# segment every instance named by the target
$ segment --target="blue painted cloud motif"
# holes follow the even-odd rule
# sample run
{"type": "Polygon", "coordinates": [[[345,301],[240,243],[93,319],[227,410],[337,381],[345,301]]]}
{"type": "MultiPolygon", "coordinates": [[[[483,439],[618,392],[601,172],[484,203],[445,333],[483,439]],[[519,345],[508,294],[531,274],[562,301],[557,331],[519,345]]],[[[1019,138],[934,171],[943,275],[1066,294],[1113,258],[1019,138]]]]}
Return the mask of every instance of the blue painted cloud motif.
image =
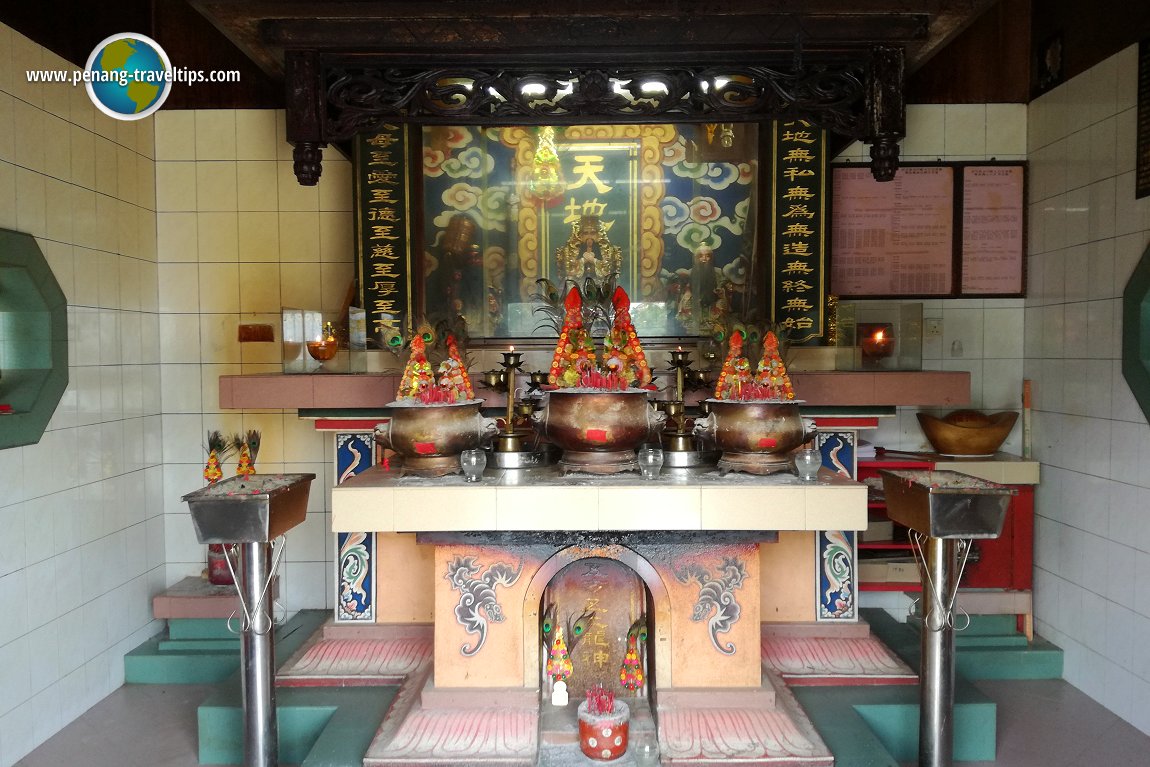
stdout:
{"type": "Polygon", "coordinates": [[[344,620],[370,620],[374,618],[370,601],[367,580],[371,572],[370,563],[371,556],[368,546],[368,533],[348,533],[340,549],[339,619],[344,620]]]}
{"type": "Polygon", "coordinates": [[[687,204],[675,197],[665,197],[662,204],[665,234],[675,236],[676,243],[691,252],[701,245],[706,245],[716,250],[723,244],[723,238],[718,230],[723,229],[740,237],[743,233],[750,199],[744,199],[734,205],[734,217],[723,215],[719,201],[709,196],[695,196],[687,204]]]}
{"type": "Polygon", "coordinates": [[[690,221],[682,226],[676,236],[676,242],[692,254],[700,245],[707,245],[716,251],[722,244],[722,238],[711,226],[693,221],[690,221]]]}
{"type": "Polygon", "coordinates": [[[452,178],[470,178],[477,179],[487,177],[494,169],[494,158],[475,145],[464,149],[456,155],[445,160],[442,164],[443,173],[452,178]]]}
{"type": "Polygon", "coordinates": [[[664,221],[664,233],[669,234],[677,234],[685,223],[690,220],[690,207],[677,197],[668,196],[663,199],[661,205],[664,221]]]}
{"type": "Polygon", "coordinates": [[[725,190],[733,184],[747,184],[749,180],[743,180],[738,166],[730,163],[691,163],[685,161],[677,165],[671,166],[674,174],[680,177],[690,179],[701,185],[718,191],[725,190]]]}
{"type": "Polygon", "coordinates": [[[443,191],[441,198],[447,208],[440,212],[432,221],[436,228],[445,229],[453,215],[459,212],[466,212],[474,218],[481,229],[489,231],[506,231],[508,205],[506,188],[499,186],[483,188],[463,182],[458,182],[443,191]]]}

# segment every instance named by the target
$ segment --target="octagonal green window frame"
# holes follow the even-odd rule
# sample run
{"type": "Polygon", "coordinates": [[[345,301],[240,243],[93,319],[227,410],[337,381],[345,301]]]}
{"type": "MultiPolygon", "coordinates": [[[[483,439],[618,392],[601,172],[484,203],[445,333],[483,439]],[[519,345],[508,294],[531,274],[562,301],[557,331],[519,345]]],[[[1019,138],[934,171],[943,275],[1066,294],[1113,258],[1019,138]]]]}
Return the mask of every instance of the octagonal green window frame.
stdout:
{"type": "Polygon", "coordinates": [[[0,405],[7,405],[0,417],[0,449],[38,443],[68,384],[68,339],[66,298],[33,236],[24,233],[0,228],[0,405]]]}

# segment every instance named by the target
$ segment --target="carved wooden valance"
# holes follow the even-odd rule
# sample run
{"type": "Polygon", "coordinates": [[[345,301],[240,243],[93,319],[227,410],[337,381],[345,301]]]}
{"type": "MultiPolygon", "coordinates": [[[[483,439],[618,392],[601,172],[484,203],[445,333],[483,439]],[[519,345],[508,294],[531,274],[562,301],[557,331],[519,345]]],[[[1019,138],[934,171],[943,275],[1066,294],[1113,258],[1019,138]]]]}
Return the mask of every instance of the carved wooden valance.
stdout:
{"type": "Polygon", "coordinates": [[[752,61],[654,66],[581,63],[577,66],[533,65],[499,66],[491,54],[480,63],[461,64],[303,50],[285,50],[284,71],[287,89],[287,137],[294,147],[294,170],[301,185],[315,185],[320,177],[322,146],[347,141],[357,134],[377,130],[385,122],[474,125],[691,122],[702,123],[763,121],[772,119],[805,120],[841,136],[871,144],[871,168],[876,180],[891,180],[898,166],[898,142],[905,134],[904,53],[899,47],[877,46],[858,57],[804,64],[797,55],[790,66],[752,61]]]}

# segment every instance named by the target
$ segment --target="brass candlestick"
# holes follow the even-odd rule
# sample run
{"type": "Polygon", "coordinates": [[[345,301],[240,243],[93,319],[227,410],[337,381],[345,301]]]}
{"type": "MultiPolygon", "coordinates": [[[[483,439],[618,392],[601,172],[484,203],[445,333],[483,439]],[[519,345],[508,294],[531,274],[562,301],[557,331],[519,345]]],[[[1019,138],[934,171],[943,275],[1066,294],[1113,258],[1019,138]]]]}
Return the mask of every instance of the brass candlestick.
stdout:
{"type": "Polygon", "coordinates": [[[539,395],[542,391],[542,387],[548,382],[548,373],[544,371],[534,371],[529,374],[529,391],[539,395]]]}
{"type": "Polygon", "coordinates": [[[509,351],[502,353],[503,361],[502,381],[507,395],[507,405],[505,425],[504,430],[497,442],[496,449],[505,452],[520,452],[523,448],[522,441],[516,433],[514,427],[515,405],[515,376],[522,363],[522,354],[511,347],[509,351]]]}
{"type": "Polygon", "coordinates": [[[493,369],[488,371],[484,371],[482,375],[482,382],[489,388],[496,391],[500,390],[504,382],[504,375],[503,371],[493,369]]]}
{"type": "Polygon", "coordinates": [[[707,384],[707,372],[691,369],[690,352],[679,348],[669,353],[671,366],[676,372],[676,398],[659,404],[666,414],[666,423],[661,439],[664,454],[665,466],[672,468],[690,468],[711,464],[718,457],[714,451],[704,450],[692,432],[684,401],[686,390],[705,388],[707,384]]]}
{"type": "Polygon", "coordinates": [[[680,347],[675,351],[671,351],[670,354],[671,359],[670,366],[676,370],[676,401],[682,403],[684,396],[684,380],[686,372],[690,367],[690,351],[685,351],[680,347]]]}
{"type": "Polygon", "coordinates": [[[529,418],[539,404],[543,391],[543,387],[548,383],[548,373],[544,371],[534,371],[527,374],[529,378],[526,391],[521,398],[517,406],[517,410],[522,420],[527,423],[526,429],[530,430],[529,418]]]}

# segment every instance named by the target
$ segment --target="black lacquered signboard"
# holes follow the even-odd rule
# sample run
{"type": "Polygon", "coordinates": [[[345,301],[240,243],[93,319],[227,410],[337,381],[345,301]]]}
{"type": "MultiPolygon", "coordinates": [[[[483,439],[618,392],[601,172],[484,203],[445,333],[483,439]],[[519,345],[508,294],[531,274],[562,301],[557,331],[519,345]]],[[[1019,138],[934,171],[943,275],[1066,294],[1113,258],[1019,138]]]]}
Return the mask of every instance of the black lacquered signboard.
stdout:
{"type": "Polygon", "coordinates": [[[771,225],[771,273],[772,285],[771,318],[785,330],[791,343],[801,343],[823,335],[825,296],[826,213],[828,200],[826,168],[827,139],[825,130],[802,121],[775,121],[772,126],[770,219],[771,225]]]}
{"type": "Polygon", "coordinates": [[[411,288],[410,220],[408,165],[408,129],[406,125],[385,124],[378,132],[356,136],[354,148],[355,180],[355,207],[357,231],[357,259],[360,300],[365,311],[369,346],[378,346],[389,330],[406,334],[409,323],[411,288]]]}

